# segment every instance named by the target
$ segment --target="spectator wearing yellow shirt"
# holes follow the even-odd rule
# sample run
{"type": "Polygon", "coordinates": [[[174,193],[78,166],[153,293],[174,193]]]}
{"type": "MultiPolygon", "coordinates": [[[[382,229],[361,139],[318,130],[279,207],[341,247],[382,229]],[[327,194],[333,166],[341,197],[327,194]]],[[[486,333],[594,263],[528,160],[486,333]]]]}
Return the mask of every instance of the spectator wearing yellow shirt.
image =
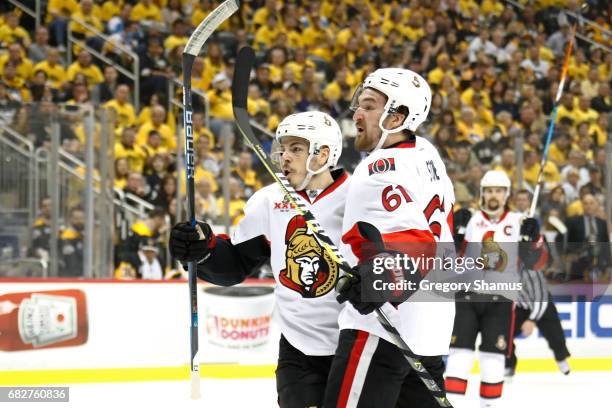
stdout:
{"type": "Polygon", "coordinates": [[[215,146],[215,140],[214,136],[210,130],[205,127],[205,120],[203,112],[194,112],[192,116],[193,134],[194,142],[197,142],[201,138],[207,139],[210,146],[215,146]]]}
{"type": "MultiPolygon", "coordinates": [[[[246,204],[244,197],[242,186],[240,181],[234,177],[231,177],[229,183],[230,198],[229,207],[229,217],[231,225],[236,225],[244,216],[244,208],[246,204]]],[[[221,214],[225,214],[225,199],[222,197],[217,200],[217,206],[221,214]]]]}
{"type": "Polygon", "coordinates": [[[570,93],[564,93],[561,99],[561,103],[557,110],[556,123],[558,124],[562,118],[566,117],[570,119],[574,122],[574,113],[573,95],[570,93]]]}
{"type": "Polygon", "coordinates": [[[586,58],[584,52],[581,48],[577,48],[574,52],[574,57],[571,58],[568,68],[568,74],[570,78],[577,80],[583,80],[587,78],[590,67],[586,58]]]}
{"type": "Polygon", "coordinates": [[[19,43],[14,43],[8,46],[8,53],[0,56],[0,72],[5,64],[9,62],[14,66],[16,71],[16,75],[20,78],[25,81],[29,81],[33,74],[33,65],[31,61],[26,57],[22,47],[19,43]]]}
{"type": "Polygon", "coordinates": [[[218,42],[213,41],[208,44],[207,54],[203,61],[202,71],[200,81],[198,84],[201,90],[205,91],[209,90],[213,78],[218,74],[224,71],[226,67],[223,58],[223,52],[221,46],[218,42]]]}
{"type": "Polygon", "coordinates": [[[582,95],[587,96],[591,98],[594,98],[598,96],[598,90],[600,82],[597,67],[592,67],[589,71],[587,79],[582,80],[580,84],[580,88],[582,95]]]}
{"type": "Polygon", "coordinates": [[[263,98],[260,90],[258,85],[254,83],[249,85],[249,89],[247,103],[247,109],[250,115],[254,117],[258,114],[262,114],[269,118],[270,112],[271,114],[270,104],[267,100],[263,98]]]}
{"type": "Polygon", "coordinates": [[[436,58],[437,67],[429,72],[428,77],[428,83],[432,85],[439,85],[444,77],[447,76],[451,78],[454,86],[458,86],[458,83],[456,79],[453,71],[450,65],[450,59],[447,53],[440,53],[436,58]]]}
{"type": "Polygon", "coordinates": [[[172,23],[171,30],[171,35],[166,38],[164,42],[164,47],[167,54],[177,47],[183,45],[183,46],[187,44],[188,38],[186,35],[186,28],[184,23],[182,19],[178,18],[172,23]]]}
{"type": "Polygon", "coordinates": [[[11,95],[11,99],[21,102],[28,102],[32,99],[29,90],[25,81],[17,75],[14,63],[9,61],[5,63],[3,68],[0,72],[0,78],[4,83],[7,89],[7,93],[11,95]]]}
{"type": "Polygon", "coordinates": [[[276,39],[280,32],[278,25],[277,17],[271,14],[267,16],[267,24],[262,26],[255,32],[254,41],[253,41],[255,49],[260,51],[271,47],[274,43],[276,39]]]}
{"type": "Polygon", "coordinates": [[[403,30],[402,34],[412,42],[416,42],[424,36],[425,32],[423,28],[422,16],[420,12],[415,11],[410,14],[410,16],[408,20],[408,24],[403,30]]]}
{"type": "Polygon", "coordinates": [[[221,72],[214,77],[212,83],[212,89],[207,94],[210,105],[210,127],[217,139],[222,139],[224,135],[231,133],[231,127],[233,120],[232,98],[229,79],[225,72],[221,72]]]}
{"type": "Polygon", "coordinates": [[[130,102],[130,90],[127,84],[118,85],[115,91],[115,98],[104,104],[105,108],[113,109],[116,113],[115,128],[123,127],[130,127],[136,124],[136,117],[134,108],[130,102]]]}
{"type": "Polygon", "coordinates": [[[471,106],[473,94],[477,93],[481,95],[484,106],[488,109],[492,108],[490,98],[488,92],[484,88],[484,83],[483,79],[479,76],[475,76],[471,78],[470,86],[465,91],[461,93],[460,98],[462,103],[467,106],[471,106]]]}
{"type": "MultiPolygon", "coordinates": [[[[138,116],[137,123],[139,126],[151,120],[151,116],[152,108],[157,105],[161,105],[162,107],[166,105],[165,101],[156,93],[153,93],[149,99],[149,105],[142,108],[138,116]]],[[[166,116],[166,123],[174,133],[176,131],[175,124],[176,120],[174,114],[171,109],[166,116]]]]}
{"type": "Polygon", "coordinates": [[[349,39],[354,38],[358,39],[362,37],[364,33],[363,28],[363,23],[359,17],[354,17],[349,22],[349,26],[339,31],[336,36],[335,46],[335,52],[336,54],[345,50],[349,39]]]}
{"type": "Polygon", "coordinates": [[[323,26],[321,22],[321,18],[319,8],[315,7],[310,9],[309,18],[309,26],[303,30],[302,35],[303,44],[311,51],[316,48],[321,44],[325,42],[329,36],[329,34],[323,26]]]}
{"type": "Polygon", "coordinates": [[[307,51],[305,47],[295,49],[294,54],[292,59],[286,63],[286,66],[290,68],[294,72],[294,76],[297,83],[300,83],[302,79],[302,74],[305,66],[309,66],[315,69],[315,63],[311,60],[307,58],[307,51]]]}
{"type": "Polygon", "coordinates": [[[66,81],[66,72],[64,68],[60,63],[60,58],[59,51],[55,48],[50,48],[47,54],[46,60],[39,63],[34,66],[34,72],[43,71],[46,73],[51,88],[59,90],[64,82],[66,81]]]}
{"type": "Polygon", "coordinates": [[[573,115],[573,119],[575,124],[579,124],[583,122],[595,123],[599,115],[598,112],[591,108],[591,98],[583,95],[579,98],[578,107],[574,109],[573,115]]]}
{"type": "Polygon", "coordinates": [[[269,51],[270,59],[270,79],[273,83],[277,84],[283,81],[283,72],[287,57],[284,49],[279,47],[274,47],[269,51]]]}
{"type": "Polygon", "coordinates": [[[467,141],[470,143],[477,143],[484,140],[485,136],[485,132],[481,125],[476,122],[476,117],[474,109],[470,107],[464,107],[461,111],[461,118],[458,122],[457,126],[458,132],[458,136],[457,141],[467,141]]]}
{"type": "Polygon", "coordinates": [[[26,30],[19,25],[19,16],[14,12],[10,12],[5,15],[5,19],[4,24],[0,25],[0,44],[4,44],[5,47],[14,43],[18,43],[27,48],[31,42],[30,36],[26,30]]]}
{"type": "Polygon", "coordinates": [[[81,0],[79,10],[71,16],[72,20],[69,25],[69,28],[75,36],[77,38],[82,39],[94,35],[94,33],[80,23],[82,22],[94,28],[99,31],[103,31],[103,26],[99,16],[94,13],[94,5],[92,0],[81,0]]]}
{"type": "Polygon", "coordinates": [[[152,130],[156,130],[161,135],[161,147],[173,152],[176,148],[176,137],[168,125],[164,123],[166,114],[165,109],[160,105],[156,105],[151,110],[151,120],[143,124],[138,131],[136,142],[139,146],[143,146],[146,144],[149,134],[152,130]]]}
{"type": "MultiPolygon", "coordinates": [[[[524,181],[528,183],[531,188],[535,188],[540,170],[541,170],[539,153],[535,151],[526,151],[525,154],[523,175],[524,181]]],[[[549,191],[552,186],[557,184],[562,180],[557,166],[551,161],[546,161],[542,177],[544,182],[544,191],[549,191]]]]}
{"type": "Polygon", "coordinates": [[[119,16],[124,6],[124,0],[106,0],[102,5],[100,17],[103,22],[108,22],[111,18],[115,16],[119,16]]]}
{"type": "Polygon", "coordinates": [[[576,138],[575,136],[576,141],[572,147],[572,149],[578,150],[584,154],[587,161],[592,161],[594,157],[594,153],[592,149],[593,143],[593,139],[590,137],[589,132],[590,123],[587,121],[583,122],[580,122],[577,127],[576,138]]]}
{"type": "Polygon", "coordinates": [[[217,205],[217,200],[212,191],[212,184],[209,179],[204,178],[202,179],[197,179],[195,184],[196,192],[196,200],[198,204],[199,212],[198,219],[207,221],[208,222],[216,222],[219,212],[217,205]]]}
{"type": "Polygon", "coordinates": [[[147,140],[146,144],[140,146],[146,154],[145,166],[151,165],[152,158],[159,155],[166,157],[168,156],[168,150],[162,146],[162,138],[158,130],[150,130],[147,136],[147,140]]]}
{"type": "Polygon", "coordinates": [[[266,24],[269,15],[277,15],[282,6],[282,4],[276,0],[266,0],[263,7],[258,8],[253,15],[252,22],[255,29],[257,29],[262,26],[266,24]]]}
{"type": "Polygon", "coordinates": [[[152,0],[139,0],[136,4],[132,9],[131,16],[131,20],[135,21],[148,20],[155,21],[162,21],[160,9],[154,4],[152,0]]]}
{"type": "Polygon", "coordinates": [[[477,123],[483,128],[485,135],[489,134],[495,124],[495,120],[493,114],[490,109],[487,109],[484,105],[482,98],[480,94],[473,94],[472,99],[472,104],[471,104],[474,108],[477,123]]]}
{"type": "Polygon", "coordinates": [[[327,100],[333,103],[346,102],[350,103],[351,96],[350,92],[352,88],[348,82],[348,67],[343,67],[336,71],[335,79],[326,86],[323,91],[323,97],[327,100]]]}
{"type": "Polygon", "coordinates": [[[115,172],[114,187],[122,190],[126,187],[127,177],[130,171],[128,162],[127,158],[123,157],[121,158],[115,159],[115,172]]]}
{"type": "Polygon", "coordinates": [[[89,52],[85,50],[81,50],[78,55],[77,61],[70,65],[67,71],[67,77],[68,81],[73,81],[76,75],[80,73],[86,77],[88,86],[93,86],[102,82],[103,82],[104,78],[100,69],[92,63],[92,58],[89,52]]]}
{"type": "Polygon", "coordinates": [[[75,0],[50,0],[47,4],[47,18],[49,22],[49,30],[54,36],[55,43],[60,50],[65,50],[66,44],[68,23],[69,23],[71,16],[77,13],[79,9],[79,3],[75,0]]]}
{"type": "Polygon", "coordinates": [[[255,192],[261,188],[262,184],[252,166],[253,162],[251,153],[247,151],[244,151],[239,154],[238,165],[232,169],[231,175],[241,180],[244,188],[244,194],[247,199],[255,192]]]}
{"type": "Polygon", "coordinates": [[[514,149],[510,148],[504,148],[500,155],[500,162],[494,168],[494,170],[503,170],[516,188],[517,177],[516,179],[516,157],[514,149]]]}
{"type": "Polygon", "coordinates": [[[122,130],[120,142],[116,143],[114,149],[115,159],[126,158],[128,163],[129,172],[137,172],[142,173],[147,156],[144,150],[140,146],[136,145],[136,134],[134,128],[126,127],[122,130]]]}
{"type": "Polygon", "coordinates": [[[401,8],[393,7],[388,17],[383,22],[381,28],[384,35],[387,36],[394,30],[398,31],[398,32],[402,33],[405,23],[403,19],[401,8]]]}
{"type": "Polygon", "coordinates": [[[558,167],[562,167],[567,163],[568,155],[571,149],[571,140],[569,134],[566,132],[560,132],[551,142],[549,148],[548,159],[554,162],[558,167]]]}
{"type": "Polygon", "coordinates": [[[592,124],[589,129],[588,132],[594,143],[596,147],[600,148],[604,147],[609,138],[608,128],[609,124],[609,119],[608,115],[604,114],[600,114],[595,124],[592,124]]]}
{"type": "Polygon", "coordinates": [[[492,15],[495,16],[500,16],[504,10],[504,5],[498,1],[494,0],[483,0],[480,6],[480,10],[481,14],[482,14],[488,18],[492,15]]]}
{"type": "Polygon", "coordinates": [[[285,46],[293,49],[303,47],[303,39],[300,26],[300,23],[297,16],[292,13],[287,9],[284,14],[283,21],[284,29],[283,27],[282,32],[286,34],[287,40],[285,46]]]}

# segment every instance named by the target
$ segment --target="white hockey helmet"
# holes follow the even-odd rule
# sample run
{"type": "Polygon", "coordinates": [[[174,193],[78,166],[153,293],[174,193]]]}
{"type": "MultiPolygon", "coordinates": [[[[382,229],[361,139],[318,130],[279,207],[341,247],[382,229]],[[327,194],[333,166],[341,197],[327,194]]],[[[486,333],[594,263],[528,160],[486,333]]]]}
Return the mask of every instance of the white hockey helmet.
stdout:
{"type": "Polygon", "coordinates": [[[416,72],[407,69],[397,68],[381,68],[368,75],[355,93],[351,105],[351,109],[356,110],[361,92],[366,88],[372,88],[382,93],[388,98],[379,122],[382,133],[381,138],[372,152],[382,147],[389,133],[407,129],[413,132],[426,120],[430,109],[432,97],[431,90],[426,80],[416,72]],[[400,127],[393,129],[384,128],[383,123],[387,116],[397,112],[400,106],[406,107],[408,111],[407,116],[400,127]]]}
{"type": "Polygon", "coordinates": [[[504,201],[503,206],[505,206],[510,195],[511,187],[511,181],[505,172],[500,170],[488,170],[484,175],[481,180],[480,185],[480,206],[483,211],[487,212],[484,206],[484,189],[487,187],[502,187],[507,189],[504,195],[504,201]]]}
{"type": "Polygon", "coordinates": [[[310,181],[313,176],[337,165],[342,152],[342,134],[339,126],[335,120],[331,116],[326,113],[318,111],[309,111],[289,115],[284,118],[278,126],[276,132],[276,142],[280,143],[282,138],[287,136],[291,136],[306,139],[309,143],[309,154],[306,163],[307,175],[298,190],[303,190],[310,181]],[[315,171],[310,169],[310,163],[313,157],[319,154],[322,147],[328,146],[330,151],[326,165],[315,171]]]}

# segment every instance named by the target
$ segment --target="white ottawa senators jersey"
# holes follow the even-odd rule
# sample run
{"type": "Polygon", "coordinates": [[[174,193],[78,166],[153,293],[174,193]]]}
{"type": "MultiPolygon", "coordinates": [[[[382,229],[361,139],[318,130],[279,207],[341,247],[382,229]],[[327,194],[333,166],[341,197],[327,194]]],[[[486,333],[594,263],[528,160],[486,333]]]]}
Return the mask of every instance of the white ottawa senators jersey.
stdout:
{"type": "Polygon", "coordinates": [[[496,221],[491,220],[485,212],[479,210],[470,220],[466,228],[463,253],[465,257],[475,259],[480,258],[479,267],[468,271],[468,280],[472,283],[470,291],[476,292],[501,295],[511,300],[517,300],[520,288],[517,284],[520,280],[518,269],[519,264],[518,245],[520,234],[521,221],[524,216],[520,213],[507,211],[496,221]]]}
{"type": "MultiPolygon", "coordinates": [[[[278,185],[274,184],[257,191],[248,201],[245,210],[245,216],[238,225],[231,238],[232,244],[236,245],[263,235],[270,243],[270,255],[271,265],[277,285],[275,291],[276,295],[274,317],[279,324],[282,333],[290,344],[307,355],[334,355],[339,333],[337,321],[339,312],[342,307],[336,300],[335,286],[339,275],[338,266],[310,233],[303,219],[291,205],[278,185]]],[[[348,183],[348,174],[342,170],[337,170],[332,173],[335,179],[334,183],[321,192],[312,202],[305,194],[301,194],[303,200],[332,241],[336,243],[340,242],[342,220],[348,183]]]]}
{"type": "MultiPolygon", "coordinates": [[[[350,181],[343,224],[342,251],[348,262],[353,266],[361,260],[361,245],[366,241],[359,233],[357,223],[361,221],[374,225],[380,232],[387,248],[400,242],[406,250],[398,249],[414,257],[410,252],[415,245],[422,248],[424,243],[434,249],[437,242],[452,243],[452,210],[455,199],[452,184],[446,173],[445,166],[434,146],[425,139],[417,136],[415,141],[402,143],[375,151],[358,165],[350,181]]],[[[447,354],[453,327],[455,307],[454,301],[419,291],[396,309],[387,302],[382,308],[410,347],[418,355],[440,355],[447,354]]],[[[361,315],[347,302],[339,318],[340,329],[358,329],[374,334],[388,341],[393,341],[377,320],[376,313],[361,315]]]]}

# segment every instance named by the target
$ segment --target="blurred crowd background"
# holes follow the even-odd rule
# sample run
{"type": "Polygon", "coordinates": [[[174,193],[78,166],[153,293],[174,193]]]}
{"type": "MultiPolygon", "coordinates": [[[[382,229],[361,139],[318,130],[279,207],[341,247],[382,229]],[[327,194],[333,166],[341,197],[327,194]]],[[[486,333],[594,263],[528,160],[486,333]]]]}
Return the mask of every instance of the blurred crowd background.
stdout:
{"type": "MultiPolygon", "coordinates": [[[[610,139],[612,61],[611,2],[592,0],[583,15],[576,0],[504,1],[482,0],[376,0],[310,1],[242,0],[240,11],[217,30],[193,65],[197,217],[223,227],[238,223],[247,199],[270,180],[236,134],[231,107],[231,80],[237,51],[247,43],[257,50],[257,61],[249,91],[248,110],[264,140],[270,141],[277,124],[289,113],[316,109],[328,112],[339,121],[346,139],[341,164],[350,171],[362,157],[352,146],[354,133],[349,106],[354,90],[367,75],[379,67],[405,67],[422,74],[432,87],[433,97],[429,119],[417,132],[437,145],[455,185],[458,208],[478,209],[479,182],[486,169],[503,169],[513,181],[512,209],[527,211],[537,179],[547,130],[572,23],[578,23],[578,32],[546,167],[538,214],[549,241],[609,242],[610,154],[605,152],[610,139]]],[[[221,2],[205,0],[21,0],[22,6],[37,11],[33,16],[6,0],[0,7],[0,132],[13,135],[36,151],[53,147],[51,117],[59,123],[59,151],[71,159],[76,173],[83,172],[88,138],[110,123],[110,151],[102,149],[96,138],[96,163],[107,159],[113,189],[124,198],[114,211],[124,215],[122,204],[141,209],[135,215],[114,221],[112,271],[95,275],[131,278],[171,278],[183,275],[166,253],[167,229],[183,215],[184,174],[181,170],[181,54],[192,30],[221,2]],[[88,107],[114,112],[108,116],[97,113],[89,131],[84,118],[88,107]]],[[[80,192],[61,208],[58,250],[60,254],[58,276],[82,276],[85,211],[80,192]]],[[[46,193],[37,195],[27,248],[18,245],[4,258],[48,258],[53,203],[46,193]]],[[[550,268],[550,279],[606,280],[610,264],[599,252],[581,271],[563,271],[559,265],[560,246],[550,268]]],[[[5,171],[0,186],[12,185],[5,171]]],[[[11,165],[8,154],[2,159],[7,170],[11,165]]],[[[7,198],[12,190],[3,190],[0,195],[7,198]]]]}

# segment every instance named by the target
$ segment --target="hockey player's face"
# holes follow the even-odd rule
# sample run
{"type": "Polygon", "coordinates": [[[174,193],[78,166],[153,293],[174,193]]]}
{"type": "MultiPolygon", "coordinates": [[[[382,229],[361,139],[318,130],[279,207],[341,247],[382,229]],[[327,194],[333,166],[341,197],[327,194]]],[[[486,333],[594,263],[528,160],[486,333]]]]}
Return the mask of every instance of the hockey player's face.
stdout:
{"type": "Polygon", "coordinates": [[[308,142],[303,139],[289,136],[290,137],[283,137],[280,146],[280,152],[278,152],[281,169],[283,173],[293,187],[295,188],[299,187],[307,174],[306,167],[306,162],[308,157],[309,147],[308,142]]]}
{"type": "Polygon", "coordinates": [[[353,119],[357,128],[357,135],[355,139],[355,148],[360,151],[369,151],[375,147],[382,134],[382,132],[379,126],[379,121],[384,109],[386,103],[386,99],[384,95],[370,88],[365,88],[358,99],[358,105],[353,115],[353,119]]]}
{"type": "Polygon", "coordinates": [[[484,200],[485,206],[489,211],[496,211],[503,207],[506,193],[506,188],[502,187],[486,187],[483,192],[484,196],[484,200]]]}

